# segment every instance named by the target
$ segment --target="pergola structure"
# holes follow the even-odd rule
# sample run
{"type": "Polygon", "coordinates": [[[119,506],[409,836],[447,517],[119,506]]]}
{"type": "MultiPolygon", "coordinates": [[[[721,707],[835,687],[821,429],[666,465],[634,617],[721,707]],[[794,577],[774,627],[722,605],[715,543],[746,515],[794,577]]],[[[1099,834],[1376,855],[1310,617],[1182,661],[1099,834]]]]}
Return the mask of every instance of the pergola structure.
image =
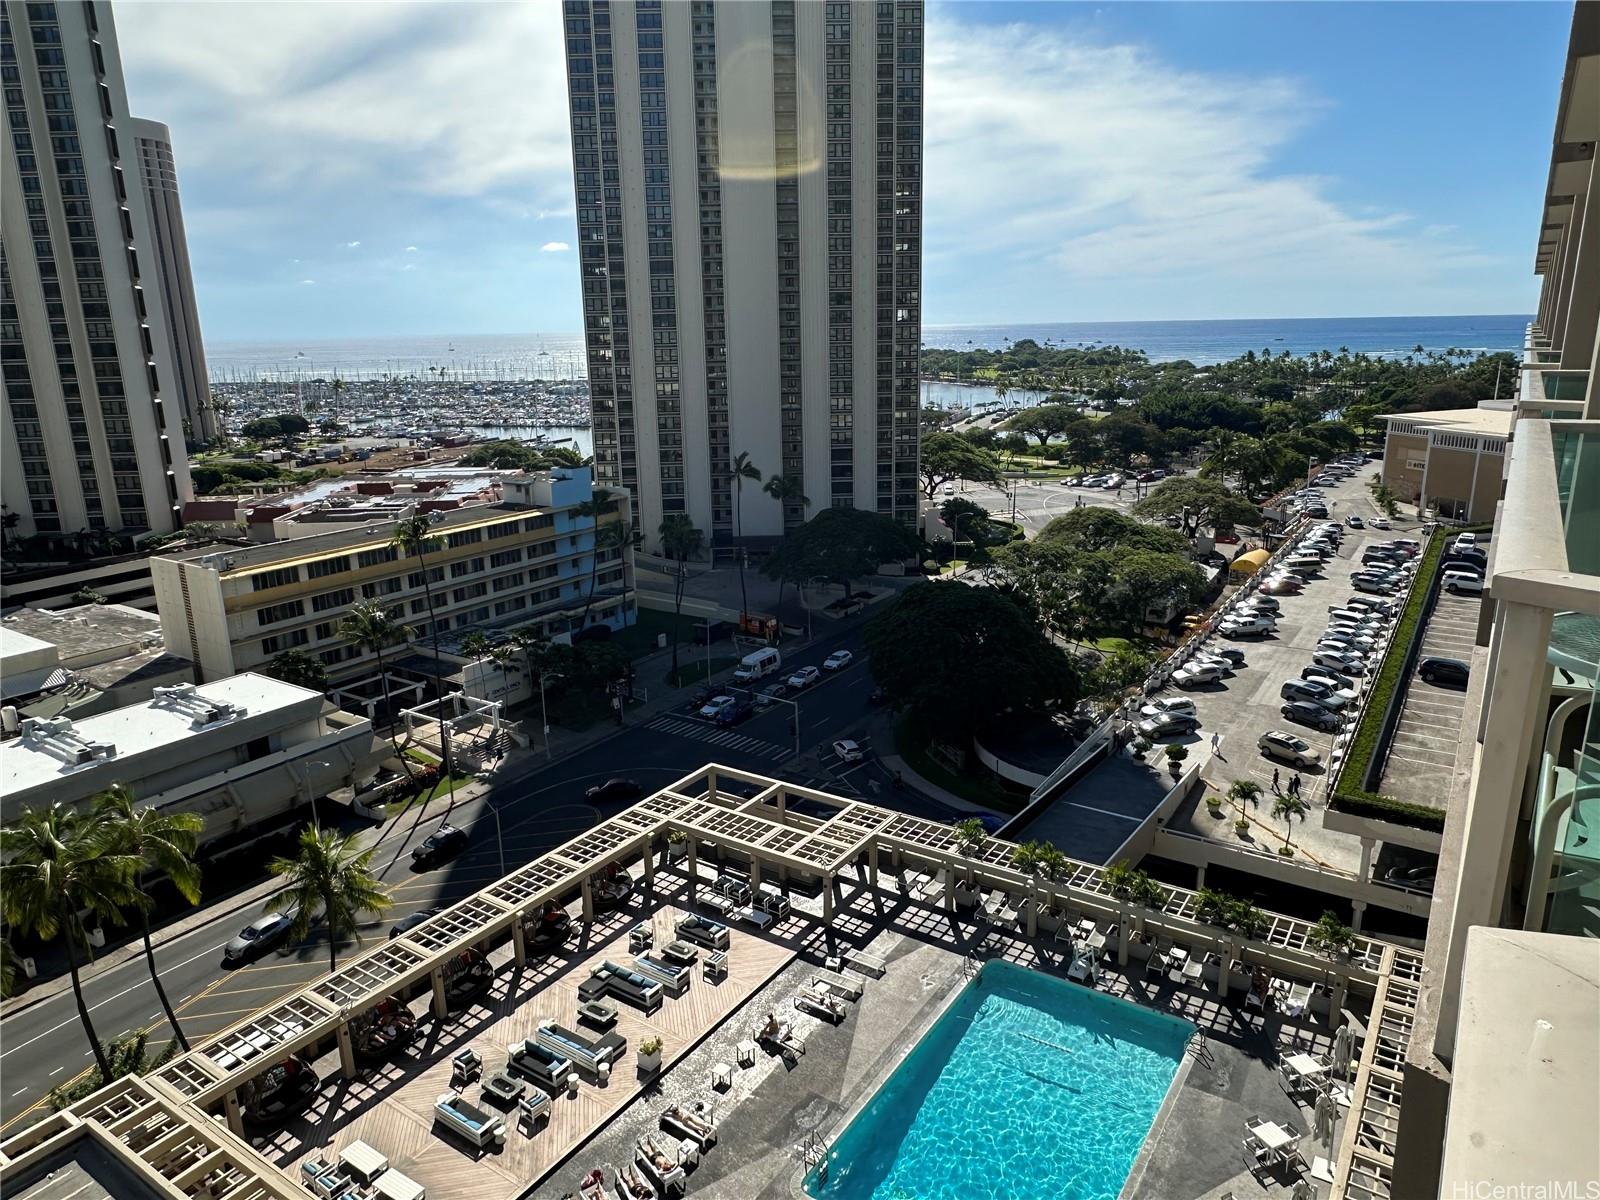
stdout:
{"type": "MultiPolygon", "coordinates": [[[[1336,1015],[1349,989],[1381,997],[1393,970],[1416,953],[1366,936],[1357,936],[1347,956],[1329,957],[1313,943],[1311,922],[1269,913],[1265,930],[1254,937],[1205,924],[1196,917],[1196,892],[1164,885],[1161,906],[1141,906],[1112,894],[1100,866],[1069,859],[1065,873],[1047,880],[1013,865],[1017,844],[995,837],[967,847],[953,826],[718,765],[708,765],[500,878],[391,941],[376,946],[303,989],[273,1003],[145,1076],[121,1080],[0,1144],[0,1180],[55,1136],[78,1135],[86,1123],[118,1144],[120,1158],[149,1158],[139,1113],[163,1125],[155,1145],[181,1144],[202,1129],[217,1143],[184,1164],[178,1190],[199,1200],[265,1200],[287,1194],[288,1179],[249,1149],[241,1137],[240,1089],[285,1058],[335,1041],[344,1073],[356,1073],[351,1022],[385,999],[428,981],[435,1014],[446,1015],[446,967],[466,949],[485,951],[510,939],[518,964],[527,961],[526,930],[549,901],[565,902],[577,892],[585,923],[594,920],[593,881],[607,869],[640,860],[645,885],[653,884],[657,841],[679,833],[686,839],[690,903],[694,901],[700,848],[748,863],[753,891],[769,869],[780,888],[789,880],[820,881],[824,924],[833,921],[835,888],[844,872],[874,887],[885,854],[896,871],[908,864],[944,875],[943,904],[953,911],[958,878],[1027,900],[1029,935],[1041,906],[1062,906],[1121,923],[1123,929],[1211,946],[1228,962],[1264,965],[1277,973],[1328,981],[1336,1015]],[[202,1193],[196,1166],[203,1161],[233,1164],[244,1175],[202,1193]],[[796,812],[791,800],[826,809],[826,818],[796,812]],[[226,1117],[227,1136],[214,1119],[226,1117]]],[[[1125,965],[1131,938],[1121,937],[1117,954],[1125,965]]],[[[1227,995],[1229,971],[1219,970],[1218,992],[1227,995]]]]}

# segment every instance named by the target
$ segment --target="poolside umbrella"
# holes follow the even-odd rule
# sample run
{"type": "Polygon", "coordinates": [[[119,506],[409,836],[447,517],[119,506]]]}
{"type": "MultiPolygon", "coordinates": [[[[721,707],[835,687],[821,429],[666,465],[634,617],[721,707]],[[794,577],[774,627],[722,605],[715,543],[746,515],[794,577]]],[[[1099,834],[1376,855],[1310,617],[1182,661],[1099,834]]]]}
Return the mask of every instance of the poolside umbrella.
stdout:
{"type": "Polygon", "coordinates": [[[1317,1097],[1313,1112],[1313,1129],[1316,1138],[1331,1147],[1337,1116],[1337,1104],[1330,1091],[1322,1091],[1317,1097]]]}
{"type": "Polygon", "coordinates": [[[1332,1051],[1333,1060],[1332,1065],[1333,1071],[1342,1079],[1347,1078],[1353,1052],[1353,1032],[1347,1023],[1341,1026],[1335,1034],[1332,1051]]]}

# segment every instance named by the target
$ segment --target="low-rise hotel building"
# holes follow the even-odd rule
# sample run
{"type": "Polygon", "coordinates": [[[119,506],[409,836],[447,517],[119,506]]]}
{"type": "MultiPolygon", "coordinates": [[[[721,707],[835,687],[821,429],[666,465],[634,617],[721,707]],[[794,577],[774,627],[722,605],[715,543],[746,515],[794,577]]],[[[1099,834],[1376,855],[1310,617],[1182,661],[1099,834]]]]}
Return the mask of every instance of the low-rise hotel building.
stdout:
{"type": "Polygon", "coordinates": [[[1414,504],[1448,523],[1477,523],[1491,520],[1500,497],[1506,445],[1513,417],[1509,402],[1489,402],[1474,408],[1401,413],[1382,416],[1387,425],[1382,472],[1383,481],[1401,502],[1414,504]]]}
{"type": "Polygon", "coordinates": [[[620,628],[633,620],[632,546],[625,541],[606,547],[608,526],[629,526],[629,500],[625,492],[594,492],[588,468],[562,468],[530,474],[473,471],[471,481],[405,477],[355,483],[303,505],[276,497],[246,516],[252,538],[274,538],[254,545],[200,551],[152,560],[158,603],[168,649],[194,661],[203,680],[261,668],[286,650],[301,650],[321,660],[334,684],[356,683],[375,672],[375,655],[342,639],[338,625],[354,603],[377,600],[406,627],[417,649],[426,651],[434,634],[529,630],[546,639],[575,634],[588,609],[588,623],[620,628]],[[402,553],[392,540],[402,517],[421,512],[432,518],[436,547],[419,558],[402,553]],[[585,506],[598,499],[602,512],[588,516],[585,506]]]}

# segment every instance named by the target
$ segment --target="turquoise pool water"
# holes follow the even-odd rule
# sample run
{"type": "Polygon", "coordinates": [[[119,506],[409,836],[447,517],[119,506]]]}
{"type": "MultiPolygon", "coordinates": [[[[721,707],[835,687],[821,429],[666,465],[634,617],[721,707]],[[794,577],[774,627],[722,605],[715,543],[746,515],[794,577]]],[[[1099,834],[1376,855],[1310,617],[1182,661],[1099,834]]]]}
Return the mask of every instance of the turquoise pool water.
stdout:
{"type": "Polygon", "coordinates": [[[825,1182],[819,1165],[804,1180],[808,1196],[830,1200],[1116,1200],[1164,1098],[1194,1029],[1189,1023],[1010,963],[991,962],[974,978],[830,1147],[825,1182]]]}

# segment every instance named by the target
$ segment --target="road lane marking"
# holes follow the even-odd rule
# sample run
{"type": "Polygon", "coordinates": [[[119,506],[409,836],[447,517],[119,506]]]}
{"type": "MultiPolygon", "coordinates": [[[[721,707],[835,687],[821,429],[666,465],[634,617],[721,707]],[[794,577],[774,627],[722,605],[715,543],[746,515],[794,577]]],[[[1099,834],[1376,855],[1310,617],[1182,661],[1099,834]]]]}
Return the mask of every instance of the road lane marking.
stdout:
{"type": "Polygon", "coordinates": [[[51,1078],[65,1069],[65,1064],[48,1073],[51,1078]]]}

